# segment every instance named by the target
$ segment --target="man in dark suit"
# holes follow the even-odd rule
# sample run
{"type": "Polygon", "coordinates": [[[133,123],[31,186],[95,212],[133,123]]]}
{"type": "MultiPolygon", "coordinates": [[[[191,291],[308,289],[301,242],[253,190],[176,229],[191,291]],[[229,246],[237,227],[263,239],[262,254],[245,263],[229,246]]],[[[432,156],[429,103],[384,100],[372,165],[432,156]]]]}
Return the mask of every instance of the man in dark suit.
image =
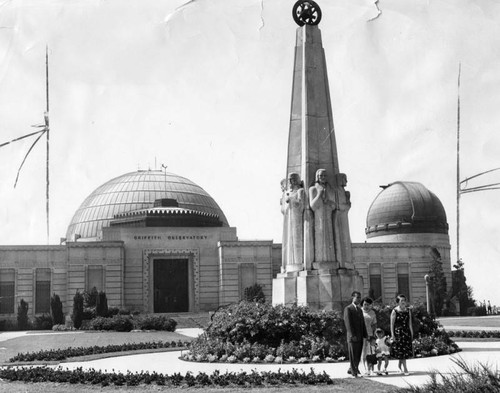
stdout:
{"type": "Polygon", "coordinates": [[[348,351],[349,353],[350,366],[348,373],[356,377],[360,376],[359,366],[363,345],[363,339],[367,337],[367,333],[363,313],[360,305],[361,297],[361,293],[355,290],[352,294],[352,303],[347,306],[344,310],[344,322],[346,327],[348,351]]]}

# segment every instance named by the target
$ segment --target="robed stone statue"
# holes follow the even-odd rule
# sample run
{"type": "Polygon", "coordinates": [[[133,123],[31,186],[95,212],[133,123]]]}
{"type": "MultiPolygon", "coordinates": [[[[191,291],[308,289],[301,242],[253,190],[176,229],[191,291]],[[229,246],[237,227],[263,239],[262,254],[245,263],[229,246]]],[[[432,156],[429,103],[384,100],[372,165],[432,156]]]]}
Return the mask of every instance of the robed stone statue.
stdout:
{"type": "Polygon", "coordinates": [[[345,267],[346,263],[352,263],[352,252],[348,218],[348,212],[351,207],[350,192],[345,190],[347,183],[347,176],[343,173],[339,173],[335,175],[335,199],[337,204],[333,218],[335,238],[336,259],[340,264],[341,267],[345,267]]]}
{"type": "Polygon", "coordinates": [[[325,169],[318,169],[316,172],[316,177],[314,185],[309,188],[310,207],[314,213],[314,258],[315,262],[332,262],[336,261],[335,243],[334,240],[333,213],[337,206],[334,189],[327,181],[327,174],[325,169]]]}
{"type": "Polygon", "coordinates": [[[303,258],[304,252],[303,248],[304,228],[303,216],[306,203],[306,196],[299,174],[295,173],[290,173],[288,179],[288,187],[283,193],[281,205],[284,218],[283,232],[282,265],[282,272],[287,271],[297,271],[303,269],[303,258]]]}

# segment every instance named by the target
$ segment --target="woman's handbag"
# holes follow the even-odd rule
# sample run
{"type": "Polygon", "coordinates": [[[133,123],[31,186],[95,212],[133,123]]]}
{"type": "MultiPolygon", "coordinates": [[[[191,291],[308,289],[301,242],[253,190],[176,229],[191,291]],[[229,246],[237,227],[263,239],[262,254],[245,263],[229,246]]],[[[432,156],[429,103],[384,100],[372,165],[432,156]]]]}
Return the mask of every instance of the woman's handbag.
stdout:
{"type": "Polygon", "coordinates": [[[375,353],[373,353],[373,348],[369,343],[370,350],[370,354],[367,354],[366,356],[366,360],[368,364],[370,364],[374,365],[378,363],[378,361],[377,357],[375,353]]]}

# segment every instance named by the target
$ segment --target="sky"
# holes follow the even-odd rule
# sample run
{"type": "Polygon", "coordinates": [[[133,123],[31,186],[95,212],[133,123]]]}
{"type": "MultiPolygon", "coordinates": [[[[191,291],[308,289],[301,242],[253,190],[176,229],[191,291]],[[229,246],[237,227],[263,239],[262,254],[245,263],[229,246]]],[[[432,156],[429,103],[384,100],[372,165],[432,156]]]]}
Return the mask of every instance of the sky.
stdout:
{"type": "MultiPolygon", "coordinates": [[[[296,25],[290,15],[294,0],[44,0],[0,1],[0,143],[37,130],[31,126],[42,124],[45,107],[45,49],[49,47],[50,79],[50,244],[59,244],[76,209],[91,192],[110,179],[138,169],[158,169],[167,164],[168,171],[185,177],[204,188],[219,203],[231,226],[237,227],[239,238],[281,241],[280,180],[285,177],[296,25]]],[[[325,49],[340,167],[348,177],[352,206],[349,215],[352,242],[365,242],[366,213],[383,185],[401,180],[421,182],[439,197],[447,211],[453,263],[456,259],[456,175],[458,72],[461,63],[460,178],[465,178],[500,165],[500,3],[493,0],[379,0],[319,0],[323,15],[320,25],[325,49]]],[[[16,189],[13,185],[20,165],[34,137],[0,148],[0,245],[46,244],[45,181],[45,139],[39,140],[23,166],[16,189]]],[[[460,213],[460,255],[476,298],[500,305],[500,235],[500,190],[462,195],[460,213]]],[[[469,186],[500,182],[500,170],[469,182],[469,186]]]]}

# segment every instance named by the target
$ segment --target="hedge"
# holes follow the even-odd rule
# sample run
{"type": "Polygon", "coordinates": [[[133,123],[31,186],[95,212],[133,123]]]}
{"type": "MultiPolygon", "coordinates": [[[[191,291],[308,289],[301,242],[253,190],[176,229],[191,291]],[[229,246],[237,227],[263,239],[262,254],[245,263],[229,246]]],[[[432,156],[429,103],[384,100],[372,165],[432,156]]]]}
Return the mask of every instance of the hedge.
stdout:
{"type": "Polygon", "coordinates": [[[19,353],[8,361],[10,362],[21,362],[44,361],[58,361],[73,357],[84,356],[98,354],[118,352],[164,348],[180,348],[188,346],[188,342],[184,342],[180,341],[162,342],[130,343],[126,344],[102,346],[84,347],[70,347],[65,349],[47,350],[43,350],[35,352],[23,353],[19,353]]]}
{"type": "Polygon", "coordinates": [[[132,386],[156,384],[160,386],[183,387],[259,387],[283,385],[331,385],[335,382],[325,373],[316,373],[312,370],[308,373],[295,370],[284,372],[258,372],[254,370],[249,373],[245,372],[229,372],[221,373],[217,370],[210,374],[201,372],[196,375],[188,371],[185,375],[178,373],[168,375],[154,372],[128,373],[106,373],[92,369],[85,371],[81,368],[71,371],[60,367],[55,369],[47,367],[11,367],[0,369],[0,378],[11,381],[21,381],[27,383],[46,382],[97,385],[106,386],[112,385],[119,386],[132,386]]]}

